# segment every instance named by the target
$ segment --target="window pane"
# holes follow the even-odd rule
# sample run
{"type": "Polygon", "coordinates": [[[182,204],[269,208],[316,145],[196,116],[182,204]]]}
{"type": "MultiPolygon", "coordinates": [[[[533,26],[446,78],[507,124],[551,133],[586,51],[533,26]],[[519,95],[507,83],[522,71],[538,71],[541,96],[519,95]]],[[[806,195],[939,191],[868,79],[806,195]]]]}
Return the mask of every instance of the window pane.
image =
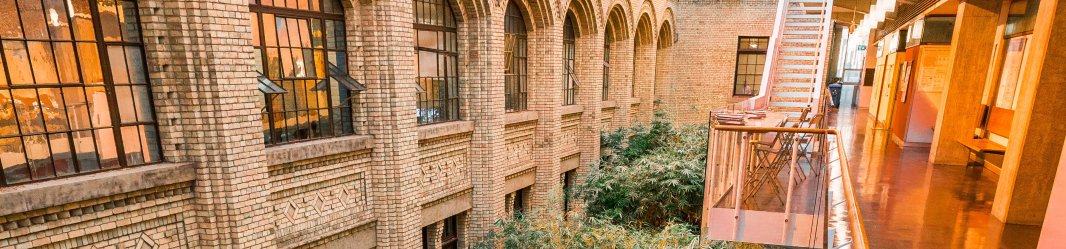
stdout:
{"type": "Polygon", "coordinates": [[[91,126],[88,114],[88,106],[82,88],[78,87],[68,87],[63,89],[63,97],[67,112],[67,120],[69,121],[71,130],[89,129],[91,126]]]}
{"type": "Polygon", "coordinates": [[[23,140],[31,173],[31,177],[35,180],[45,178],[50,178],[55,176],[53,165],[51,158],[49,144],[45,135],[25,136],[23,140]]]}
{"type": "Polygon", "coordinates": [[[63,0],[44,0],[44,13],[47,20],[47,26],[51,39],[56,40],[71,40],[70,29],[67,11],[67,7],[65,5],[63,0]]]}
{"type": "Polygon", "coordinates": [[[122,39],[117,8],[115,0],[97,0],[100,21],[102,26],[102,31],[105,41],[119,41],[122,39]]]}
{"type": "Polygon", "coordinates": [[[141,147],[140,135],[137,126],[125,126],[121,128],[123,145],[125,153],[125,157],[129,165],[137,165],[142,164],[145,162],[141,147]]]}
{"type": "MultiPolygon", "coordinates": [[[[23,38],[21,27],[20,20],[16,18],[0,18],[0,38],[8,39],[19,38],[23,38]]],[[[0,16],[11,17],[15,17],[19,15],[17,6],[15,1],[0,1],[0,16]]]]}
{"type": "Polygon", "coordinates": [[[134,99],[135,106],[137,111],[137,120],[140,122],[149,122],[154,120],[153,115],[153,111],[151,107],[150,99],[149,90],[147,86],[132,86],[132,92],[134,99]]]}
{"type": "Polygon", "coordinates": [[[92,131],[81,131],[79,132],[74,132],[74,148],[77,153],[78,162],[81,172],[93,171],[99,169],[99,159],[96,152],[92,131]]]}
{"type": "Polygon", "coordinates": [[[107,46],[108,55],[108,59],[110,63],[110,70],[112,73],[113,84],[123,84],[130,83],[129,75],[127,69],[126,59],[123,47],[119,46],[107,46]]]}
{"type": "Polygon", "coordinates": [[[24,153],[22,140],[17,137],[9,138],[0,139],[0,163],[2,163],[5,179],[7,183],[16,183],[30,180],[30,173],[24,153]]]}
{"type": "Polygon", "coordinates": [[[26,39],[49,39],[45,20],[42,12],[43,8],[39,0],[23,0],[18,2],[19,14],[21,18],[26,39]]]}
{"type": "Polygon", "coordinates": [[[131,42],[140,42],[140,28],[138,25],[136,17],[137,12],[135,4],[133,1],[121,1],[119,11],[121,12],[119,16],[121,25],[122,24],[124,41],[131,42]]]}
{"type": "Polygon", "coordinates": [[[44,119],[46,127],[49,132],[66,131],[68,130],[65,107],[63,103],[63,99],[59,88],[41,88],[38,89],[40,109],[44,119]]]}
{"type": "Polygon", "coordinates": [[[115,134],[111,128],[107,128],[105,129],[100,129],[96,130],[96,137],[97,147],[99,151],[100,161],[101,166],[105,169],[114,168],[119,166],[118,155],[115,139],[115,134]]]}
{"type": "Polygon", "coordinates": [[[22,134],[31,134],[42,133],[45,131],[43,121],[41,117],[41,110],[37,100],[37,95],[35,89],[17,89],[12,90],[14,103],[18,118],[22,134]]]}
{"type": "Polygon", "coordinates": [[[130,87],[128,86],[115,86],[116,97],[117,101],[116,105],[117,105],[119,110],[121,123],[130,123],[137,122],[136,118],[136,114],[134,106],[134,102],[130,87]]]}
{"type": "Polygon", "coordinates": [[[0,90],[0,136],[8,136],[17,135],[19,131],[18,124],[16,118],[14,105],[12,103],[11,94],[9,90],[0,90]]]}
{"type": "Polygon", "coordinates": [[[125,49],[126,63],[129,69],[129,72],[131,83],[140,83],[142,84],[147,83],[147,76],[145,70],[145,66],[142,55],[140,47],[130,46],[126,46],[125,49]]]}
{"type": "Polygon", "coordinates": [[[101,65],[96,44],[83,42],[79,42],[77,45],[78,53],[78,58],[80,62],[81,72],[84,79],[83,83],[88,84],[103,84],[103,78],[101,70],[101,65]]]}
{"type": "Polygon", "coordinates": [[[89,116],[94,128],[110,127],[112,124],[110,114],[110,104],[107,99],[107,95],[104,87],[87,87],[85,90],[88,103],[89,116]]]}
{"type": "Polygon", "coordinates": [[[3,41],[4,52],[7,65],[7,71],[10,76],[12,85],[29,84],[33,84],[33,78],[32,71],[30,67],[28,54],[22,41],[3,41]]]}
{"type": "Polygon", "coordinates": [[[79,83],[80,81],[77,70],[78,69],[74,54],[75,54],[73,44],[68,42],[63,42],[59,43],[54,43],[54,45],[56,64],[59,74],[59,83],[79,83]]]}
{"type": "Polygon", "coordinates": [[[59,176],[67,175],[75,173],[75,162],[70,149],[70,141],[66,133],[61,133],[57,134],[52,134],[48,135],[51,149],[55,173],[59,176]]]}
{"type": "Polygon", "coordinates": [[[92,21],[92,15],[88,0],[70,0],[74,14],[72,18],[74,24],[75,38],[79,40],[95,40],[95,31],[92,21]]]}

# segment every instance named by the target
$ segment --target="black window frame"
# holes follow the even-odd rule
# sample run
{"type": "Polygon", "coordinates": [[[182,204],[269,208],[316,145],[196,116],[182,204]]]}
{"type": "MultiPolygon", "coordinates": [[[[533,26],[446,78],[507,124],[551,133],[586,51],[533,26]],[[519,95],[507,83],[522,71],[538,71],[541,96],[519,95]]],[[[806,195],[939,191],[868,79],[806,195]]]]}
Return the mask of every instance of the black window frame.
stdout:
{"type": "Polygon", "coordinates": [[[611,98],[609,97],[610,91],[610,71],[611,65],[610,63],[611,45],[613,38],[612,32],[605,32],[604,47],[603,71],[602,90],[601,101],[607,101],[611,98]]]}
{"type": "MultiPolygon", "coordinates": [[[[257,71],[267,80],[282,88],[286,92],[264,91],[264,107],[261,112],[263,127],[264,143],[267,147],[337,137],[355,135],[354,109],[356,93],[366,88],[347,75],[349,58],[343,7],[338,0],[317,0],[286,2],[300,4],[296,6],[281,6],[279,1],[265,6],[261,0],[253,0],[249,5],[253,36],[253,47],[256,55],[257,71]],[[306,31],[310,44],[295,44],[304,42],[300,33],[295,35],[302,40],[282,45],[282,39],[276,30],[278,19],[287,21],[292,20],[307,26],[297,26],[297,31],[306,31]],[[290,62],[296,63],[293,58],[297,52],[303,59],[310,53],[312,59],[304,59],[311,62],[313,70],[304,65],[304,75],[284,75],[284,56],[279,53],[283,50],[290,51],[290,62]],[[277,52],[278,72],[273,72],[269,62],[271,52],[277,52]],[[332,88],[337,85],[336,94],[327,89],[325,94],[311,94],[306,92],[332,88]],[[272,40],[268,38],[266,30],[272,26],[275,30],[270,33],[276,35],[272,40]],[[297,96],[302,93],[296,84],[303,85],[303,97],[297,96]],[[273,18],[273,24],[268,24],[266,18],[273,18]],[[320,34],[320,38],[315,37],[316,26],[320,34]],[[314,71],[312,76],[306,75],[307,71],[314,71]],[[314,66],[320,59],[323,65],[314,66]],[[279,122],[286,122],[283,127],[279,127],[279,122]],[[324,95],[325,105],[320,104],[324,95]],[[293,118],[295,125],[288,124],[293,118]],[[273,41],[274,45],[268,45],[269,41],[273,41]],[[310,107],[313,102],[316,106],[310,107]]],[[[296,72],[295,63],[291,71],[296,72]]]]}
{"type": "Polygon", "coordinates": [[[577,78],[575,73],[576,61],[576,37],[577,39],[576,29],[574,25],[574,18],[572,13],[568,12],[564,20],[563,33],[563,49],[562,53],[563,65],[562,99],[563,99],[562,105],[565,106],[576,104],[577,82],[577,78]]]}
{"type": "Polygon", "coordinates": [[[755,96],[759,94],[762,77],[765,77],[762,70],[757,69],[759,67],[765,67],[765,59],[757,59],[759,54],[766,58],[768,48],[769,37],[761,36],[738,36],[736,62],[734,72],[733,96],[755,96]],[[756,73],[741,74],[741,68],[748,66],[755,68],[756,73]],[[741,75],[748,79],[760,79],[753,84],[741,84],[741,75]],[[755,63],[743,63],[742,58],[753,55],[756,57],[755,63]],[[743,86],[754,86],[754,90],[750,93],[744,92],[740,92],[743,86]],[[752,48],[746,45],[752,41],[758,42],[757,48],[752,48]]]}
{"type": "Polygon", "coordinates": [[[413,0],[412,4],[414,19],[413,26],[414,30],[415,66],[416,81],[418,86],[416,115],[418,124],[422,125],[454,121],[460,120],[460,100],[459,89],[460,85],[458,65],[459,56],[458,45],[458,19],[451,4],[450,0],[413,0]],[[426,61],[421,60],[423,55],[435,56],[434,65],[436,69],[435,76],[423,76],[421,68],[426,61]],[[434,34],[436,43],[432,47],[422,46],[420,36],[434,34]]]}
{"type": "Polygon", "coordinates": [[[524,15],[515,2],[511,1],[508,5],[505,13],[504,34],[504,53],[505,63],[504,67],[505,87],[505,112],[516,112],[528,110],[528,30],[526,26],[524,15]]]}
{"type": "Polygon", "coordinates": [[[14,132],[0,135],[0,140],[17,140],[17,144],[0,144],[0,150],[16,147],[22,163],[10,167],[5,159],[0,159],[0,187],[13,186],[152,164],[164,161],[147,62],[138,3],[132,0],[77,0],[58,2],[64,6],[48,6],[57,2],[37,1],[6,2],[11,6],[1,6],[13,12],[18,31],[5,27],[3,32],[19,32],[16,38],[7,33],[1,38],[4,49],[0,49],[0,66],[3,73],[0,79],[0,97],[4,98],[0,115],[11,115],[7,122],[13,122],[14,132]],[[13,62],[24,65],[22,76],[29,76],[29,83],[14,84],[10,59],[19,59],[18,50],[9,50],[8,46],[18,46],[23,56],[21,62],[13,62]],[[42,152],[29,150],[27,140],[44,139],[46,159],[32,159],[30,154],[42,152]],[[101,143],[109,131],[114,158],[105,161],[101,143]],[[95,93],[103,93],[106,113],[92,113],[101,102],[95,98],[90,102],[90,89],[96,89],[95,93]],[[51,26],[43,18],[48,15],[42,11],[58,9],[62,12],[51,26]],[[132,151],[125,135],[131,127],[138,151],[132,151]],[[17,91],[32,95],[32,102],[27,104],[25,100],[16,101],[17,91]],[[126,67],[120,83],[116,78],[117,66],[126,67]],[[71,118],[80,114],[90,124],[78,124],[71,118]],[[37,57],[34,48],[48,50],[47,57],[37,57]],[[41,69],[32,65],[39,62],[51,63],[50,68],[41,69]],[[39,8],[42,12],[34,16],[22,8],[39,8]],[[90,140],[91,146],[77,146],[79,138],[90,140]],[[120,90],[129,94],[120,106],[119,99],[120,90]],[[13,178],[20,171],[16,166],[24,167],[24,178],[13,178]],[[65,172],[60,172],[57,160],[65,160],[65,172]],[[112,61],[113,53],[120,53],[122,60],[112,61]],[[35,176],[42,166],[48,175],[35,176]],[[36,112],[25,119],[21,116],[26,111],[36,112]],[[102,8],[111,13],[110,17],[101,14],[102,8]],[[93,75],[87,75],[88,69],[99,70],[93,75]],[[45,95],[50,100],[51,108],[45,104],[45,95]],[[95,56],[95,63],[87,63],[91,58],[86,56],[95,56]],[[92,147],[89,153],[78,148],[92,147]],[[65,147],[66,152],[54,152],[61,147],[65,147]],[[83,19],[86,10],[91,20],[83,19]],[[39,124],[24,125],[24,120],[39,124]],[[92,28],[91,33],[84,32],[83,28],[92,28]],[[105,25],[105,17],[113,26],[105,25]],[[14,102],[22,102],[22,108],[14,102]],[[46,109],[54,109],[50,115],[46,109]],[[84,109],[75,109],[84,104],[84,109]]]}

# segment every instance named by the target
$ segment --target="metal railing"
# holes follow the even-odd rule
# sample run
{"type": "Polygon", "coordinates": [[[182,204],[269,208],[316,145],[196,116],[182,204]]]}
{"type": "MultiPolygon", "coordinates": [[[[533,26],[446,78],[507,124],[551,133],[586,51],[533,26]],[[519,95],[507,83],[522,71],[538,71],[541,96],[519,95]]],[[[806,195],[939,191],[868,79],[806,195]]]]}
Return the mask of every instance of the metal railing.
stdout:
{"type": "Polygon", "coordinates": [[[706,239],[816,248],[868,248],[857,202],[851,184],[848,161],[840,134],[835,129],[827,129],[812,117],[806,124],[792,127],[760,127],[720,125],[712,120],[710,133],[703,217],[700,234],[706,239]]]}

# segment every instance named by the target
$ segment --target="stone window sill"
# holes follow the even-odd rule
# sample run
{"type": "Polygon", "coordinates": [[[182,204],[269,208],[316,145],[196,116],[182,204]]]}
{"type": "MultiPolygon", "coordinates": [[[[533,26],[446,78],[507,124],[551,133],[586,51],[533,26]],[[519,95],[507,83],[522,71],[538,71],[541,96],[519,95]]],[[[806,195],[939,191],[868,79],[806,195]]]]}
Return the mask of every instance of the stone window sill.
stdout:
{"type": "Polygon", "coordinates": [[[583,110],[583,106],[574,104],[576,105],[571,105],[563,106],[561,109],[561,115],[563,115],[563,116],[577,113],[581,113],[583,110]]]}
{"type": "Polygon", "coordinates": [[[159,163],[150,165],[132,167],[40,182],[0,188],[0,212],[0,216],[20,213],[100,198],[183,182],[193,181],[195,177],[195,163],[159,163]]]}
{"type": "Polygon", "coordinates": [[[605,101],[601,103],[601,108],[604,109],[616,108],[617,106],[615,102],[613,101],[605,101]]]}
{"type": "Polygon", "coordinates": [[[473,131],[473,121],[453,121],[442,123],[418,126],[418,140],[425,140],[440,137],[451,135],[464,133],[473,131]]]}
{"type": "Polygon", "coordinates": [[[279,146],[269,147],[265,148],[266,165],[275,165],[315,158],[337,154],[357,151],[373,147],[372,136],[364,135],[352,135],[347,136],[315,140],[279,146]]]}
{"type": "Polygon", "coordinates": [[[538,113],[534,111],[523,111],[519,112],[513,112],[504,114],[504,119],[506,125],[521,123],[525,122],[538,120],[538,113]]]}

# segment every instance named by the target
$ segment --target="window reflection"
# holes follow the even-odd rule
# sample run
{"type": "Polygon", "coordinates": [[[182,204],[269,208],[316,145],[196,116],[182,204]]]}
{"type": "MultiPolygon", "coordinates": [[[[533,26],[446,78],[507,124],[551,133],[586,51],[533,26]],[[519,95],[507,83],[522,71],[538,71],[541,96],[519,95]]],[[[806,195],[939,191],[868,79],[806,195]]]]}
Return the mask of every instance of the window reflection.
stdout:
{"type": "Polygon", "coordinates": [[[344,72],[348,71],[343,55],[346,51],[343,11],[340,3],[335,0],[263,1],[252,1],[252,27],[256,29],[253,45],[258,53],[257,67],[261,68],[263,75],[287,92],[279,94],[264,94],[266,106],[263,110],[263,127],[265,142],[270,145],[319,138],[354,134],[351,101],[350,89],[331,77],[326,71],[329,64],[335,65],[344,72]]]}
{"type": "Polygon", "coordinates": [[[508,4],[505,16],[504,54],[505,99],[505,107],[507,112],[522,111],[527,109],[527,49],[526,45],[527,31],[525,25],[525,19],[514,0],[508,4]]]}
{"type": "Polygon", "coordinates": [[[419,92],[416,112],[418,124],[424,124],[459,120],[459,74],[456,66],[458,54],[457,27],[454,12],[448,1],[444,0],[415,0],[413,4],[415,15],[415,40],[417,76],[417,84],[423,91],[419,92]]]}
{"type": "Polygon", "coordinates": [[[95,13],[88,0],[26,0],[22,1],[0,1],[0,15],[15,17],[0,19],[0,42],[5,56],[0,68],[0,93],[0,167],[1,185],[23,183],[117,167],[138,165],[162,161],[158,135],[155,128],[149,87],[141,45],[136,1],[98,0],[95,13]],[[100,48],[104,48],[110,64],[101,66],[100,48]],[[100,26],[95,26],[93,18],[99,18],[100,26]],[[112,80],[105,83],[105,71],[112,80]],[[97,40],[97,35],[102,35],[104,40],[97,40]]]}

